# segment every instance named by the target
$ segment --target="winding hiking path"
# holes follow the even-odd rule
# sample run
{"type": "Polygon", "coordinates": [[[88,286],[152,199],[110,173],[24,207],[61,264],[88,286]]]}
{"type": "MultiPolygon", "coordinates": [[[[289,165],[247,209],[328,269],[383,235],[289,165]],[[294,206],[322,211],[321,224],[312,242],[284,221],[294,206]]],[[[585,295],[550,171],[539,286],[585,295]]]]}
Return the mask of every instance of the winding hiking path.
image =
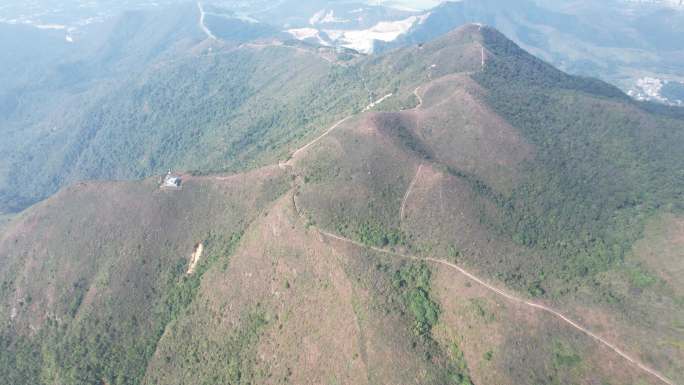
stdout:
{"type": "MultiPolygon", "coordinates": [[[[603,345],[611,350],[641,370],[653,376],[664,383],[670,385],[676,385],[673,381],[629,355],[618,347],[554,309],[542,304],[525,300],[488,283],[480,278],[461,267],[455,264],[442,259],[427,257],[420,257],[399,253],[376,247],[366,245],[356,241],[333,234],[312,226],[321,235],[362,248],[369,249],[383,254],[395,256],[409,260],[439,264],[458,271],[458,272],[487,289],[509,300],[550,314],[603,345]]],[[[297,207],[295,203],[295,211],[297,207]]]]}
{"type": "Polygon", "coordinates": [[[209,30],[205,23],[205,18],[206,14],[200,1],[198,1],[197,4],[200,15],[199,23],[200,27],[208,37],[209,38],[213,40],[218,40],[214,34],[209,30]]]}
{"type": "Polygon", "coordinates": [[[421,164],[418,168],[415,175],[408,188],[403,198],[400,211],[400,221],[403,221],[404,217],[405,208],[408,198],[409,198],[413,188],[418,180],[423,165],[421,164]]]}
{"type": "Polygon", "coordinates": [[[347,120],[351,119],[353,115],[344,118],[339,121],[332,126],[322,134],[303,146],[298,149],[292,154],[290,159],[284,165],[292,165],[292,162],[302,153],[328,135],[334,130],[347,120]]]}
{"type": "MultiPolygon", "coordinates": [[[[564,315],[557,310],[543,304],[530,301],[512,294],[489,283],[460,266],[442,259],[429,257],[421,257],[399,253],[384,249],[367,245],[323,230],[312,224],[311,229],[326,237],[361,248],[369,249],[382,254],[394,256],[409,260],[431,263],[445,266],[456,271],[490,291],[513,302],[548,313],[606,347],[642,371],[656,378],[663,383],[669,385],[677,385],[670,379],[625,352],[617,346],[564,315]]],[[[292,165],[293,160],[299,155],[328,135],[336,128],[354,115],[351,115],[341,120],[327,130],[321,135],[294,152],[289,161],[278,163],[282,169],[292,165]]],[[[423,165],[421,164],[418,168],[413,180],[409,186],[403,200],[400,215],[403,220],[406,202],[418,178],[423,165]]],[[[295,174],[295,184],[292,195],[292,200],[295,212],[300,218],[305,218],[303,214],[299,209],[296,199],[299,177],[295,174]]],[[[414,111],[422,106],[423,100],[419,93],[420,86],[413,91],[419,102],[414,111]]],[[[373,102],[368,106],[373,106],[379,102],[373,102]]],[[[384,96],[380,101],[385,100],[384,96]]]]}
{"type": "Polygon", "coordinates": [[[394,95],[392,94],[394,93],[390,93],[377,100],[372,102],[367,106],[364,109],[364,111],[367,111],[371,109],[377,105],[381,103],[385,100],[394,95]]]}
{"type": "Polygon", "coordinates": [[[484,46],[481,46],[481,70],[484,71],[485,67],[485,59],[486,61],[485,55],[485,51],[484,46]]]}
{"type": "MultiPolygon", "coordinates": [[[[287,162],[279,164],[282,169],[285,166],[291,166],[296,158],[303,153],[312,146],[328,135],[343,123],[352,118],[355,114],[346,117],[337,122],[322,134],[293,152],[290,158],[287,162]]],[[[388,98],[393,95],[390,93],[377,100],[370,103],[365,107],[364,107],[363,111],[367,111],[381,103],[388,98]]]]}

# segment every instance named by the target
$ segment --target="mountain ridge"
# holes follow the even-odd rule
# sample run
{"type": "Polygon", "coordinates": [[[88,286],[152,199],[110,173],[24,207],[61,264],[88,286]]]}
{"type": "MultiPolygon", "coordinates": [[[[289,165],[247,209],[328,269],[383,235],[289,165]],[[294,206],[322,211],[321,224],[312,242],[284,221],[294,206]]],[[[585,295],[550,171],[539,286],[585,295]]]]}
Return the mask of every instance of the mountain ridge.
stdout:
{"type": "Polygon", "coordinates": [[[312,383],[332,378],[354,383],[566,383],[606,381],[658,383],[657,379],[610,355],[587,336],[549,316],[527,311],[449,273],[449,267],[423,265],[440,257],[485,277],[492,287],[503,287],[531,301],[547,303],[596,330],[606,331],[631,356],[642,357],[652,369],[679,381],[681,349],[651,342],[678,340],[675,322],[683,310],[676,302],[680,287],[661,282],[652,270],[640,264],[626,266],[633,242],[644,239],[636,221],[659,216],[662,209],[680,217],[677,147],[682,141],[682,121],[648,112],[605,83],[564,75],[507,42],[492,29],[471,24],[433,42],[359,60],[354,69],[370,92],[338,125],[321,125],[285,148],[279,164],[232,176],[184,176],[180,190],[160,190],[156,177],[141,182],[91,183],[69,187],[14,219],[0,241],[0,323],[3,327],[0,370],[17,383],[162,383],[205,382],[312,383]],[[186,274],[197,243],[206,245],[194,275],[186,274]],[[671,315],[659,314],[653,296],[671,305],[671,315]],[[413,262],[387,257],[386,251],[422,258],[413,262]],[[632,146],[631,139],[640,138],[646,145],[632,146]],[[637,170],[628,168],[639,160],[644,164],[637,170]]]}

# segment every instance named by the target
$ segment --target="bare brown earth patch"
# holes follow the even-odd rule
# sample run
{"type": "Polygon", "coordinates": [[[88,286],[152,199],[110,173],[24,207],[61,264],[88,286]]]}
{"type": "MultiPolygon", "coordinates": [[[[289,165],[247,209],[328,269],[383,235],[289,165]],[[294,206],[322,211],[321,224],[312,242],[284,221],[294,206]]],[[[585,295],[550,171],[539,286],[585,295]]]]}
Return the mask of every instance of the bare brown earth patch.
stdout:
{"type": "Polygon", "coordinates": [[[204,250],[204,244],[201,242],[195,246],[193,251],[190,257],[189,266],[186,274],[190,275],[194,273],[201,258],[204,250]]]}

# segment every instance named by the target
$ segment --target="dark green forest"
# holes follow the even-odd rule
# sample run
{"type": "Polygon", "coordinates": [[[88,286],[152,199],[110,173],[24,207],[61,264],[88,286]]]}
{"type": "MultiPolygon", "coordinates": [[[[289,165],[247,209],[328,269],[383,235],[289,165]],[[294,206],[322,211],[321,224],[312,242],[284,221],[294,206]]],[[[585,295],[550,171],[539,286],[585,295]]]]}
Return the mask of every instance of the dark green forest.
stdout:
{"type": "Polygon", "coordinates": [[[184,46],[197,40],[194,14],[183,17],[184,7],[171,16],[160,15],[165,25],[149,25],[155,15],[137,14],[127,15],[113,25],[104,42],[92,42],[97,47],[92,53],[59,55],[58,63],[43,75],[0,93],[2,115],[0,121],[5,139],[0,146],[0,212],[18,211],[52,194],[60,188],[78,180],[101,179],[138,179],[173,169],[203,173],[249,169],[287,157],[288,151],[308,135],[365,105],[368,96],[357,68],[329,64],[309,48],[294,45],[238,48],[239,41],[261,35],[243,37],[244,27],[220,32],[227,38],[214,49],[199,48],[188,52],[184,46]]]}
{"type": "Polygon", "coordinates": [[[559,278],[568,284],[563,290],[575,290],[579,282],[590,280],[599,273],[620,264],[642,234],[645,221],[661,210],[682,212],[684,193],[684,152],[679,150],[684,142],[684,120],[678,117],[651,113],[659,108],[632,102],[617,89],[598,80],[569,76],[531,56],[496,32],[490,30],[485,35],[486,45],[497,55],[489,61],[484,72],[475,76],[476,80],[488,89],[487,101],[536,147],[538,157],[525,165],[526,177],[510,196],[491,196],[506,213],[503,221],[493,224],[499,231],[510,235],[517,243],[542,251],[548,264],[535,273],[530,272],[522,283],[513,273],[505,279],[512,283],[529,286],[532,294],[542,294],[535,287],[544,279],[559,278]]]}

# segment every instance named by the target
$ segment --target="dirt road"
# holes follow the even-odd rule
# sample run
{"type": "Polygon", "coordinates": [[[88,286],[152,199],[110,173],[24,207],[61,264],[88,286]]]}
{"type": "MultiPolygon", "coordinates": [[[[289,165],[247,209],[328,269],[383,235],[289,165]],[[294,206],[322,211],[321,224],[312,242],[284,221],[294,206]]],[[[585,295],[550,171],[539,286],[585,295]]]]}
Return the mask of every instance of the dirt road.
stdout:
{"type": "Polygon", "coordinates": [[[402,254],[379,248],[365,245],[355,241],[316,228],[314,229],[324,236],[362,248],[367,248],[380,253],[394,256],[410,260],[419,261],[443,265],[455,270],[487,289],[509,300],[553,315],[572,327],[597,341],[643,371],[655,377],[664,383],[670,385],[676,385],[673,381],[629,355],[618,347],[601,337],[554,309],[542,304],[529,301],[511,294],[486,282],[468,271],[457,265],[442,259],[426,257],[420,257],[402,254]]]}
{"type": "Polygon", "coordinates": [[[298,149],[292,154],[290,159],[284,164],[288,165],[292,165],[293,162],[300,154],[305,152],[309,148],[318,142],[329,134],[335,129],[343,123],[351,118],[353,115],[345,118],[339,121],[332,126],[321,135],[317,137],[310,142],[298,149]]]}

